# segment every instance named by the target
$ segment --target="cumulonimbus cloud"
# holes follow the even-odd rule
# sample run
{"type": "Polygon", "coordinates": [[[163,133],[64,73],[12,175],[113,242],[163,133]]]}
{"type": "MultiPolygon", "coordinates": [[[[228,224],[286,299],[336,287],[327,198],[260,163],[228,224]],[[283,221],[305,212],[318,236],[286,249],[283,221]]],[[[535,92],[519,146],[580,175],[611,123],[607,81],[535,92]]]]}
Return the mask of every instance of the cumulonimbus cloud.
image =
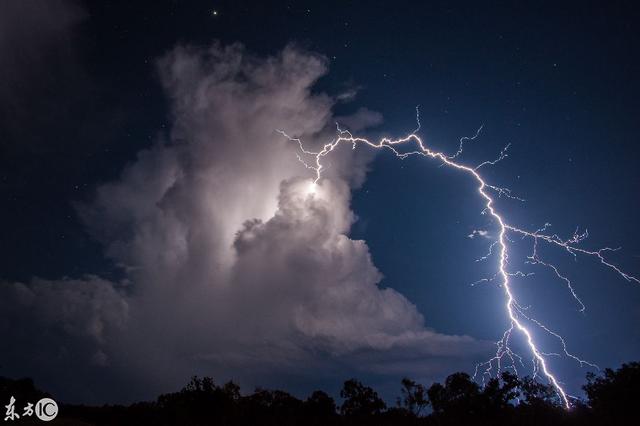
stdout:
{"type": "MultiPolygon", "coordinates": [[[[370,371],[402,371],[403,362],[415,369],[433,372],[428,366],[430,357],[462,357],[478,350],[479,344],[469,337],[443,335],[426,328],[422,316],[410,301],[393,289],[377,287],[382,277],[372,262],[366,243],[347,237],[355,217],[350,208],[351,190],[363,182],[371,153],[347,149],[332,156],[325,178],[313,194],[309,194],[309,172],[296,158],[296,146],[275,131],[279,127],[316,144],[327,140],[335,129],[332,109],[336,98],[312,91],[315,82],[328,70],[325,58],[290,46],[274,56],[262,58],[251,55],[240,45],[205,47],[178,46],[159,61],[160,78],[171,103],[172,130],[125,167],[119,179],[97,188],[94,200],[78,207],[89,232],[104,245],[107,256],[123,269],[127,278],[115,284],[95,277],[49,282],[35,279],[28,284],[4,283],[0,300],[3,315],[31,324],[29,330],[41,330],[45,344],[36,347],[27,340],[17,338],[24,326],[4,327],[1,334],[14,343],[7,358],[11,367],[48,369],[47,377],[71,399],[83,398],[80,388],[65,391],[63,381],[71,362],[86,363],[88,371],[109,371],[109,376],[136,383],[150,394],[176,386],[195,372],[252,383],[283,371],[296,372],[313,363],[330,364],[334,359],[367,370],[367,353],[372,353],[370,371]],[[43,358],[37,351],[50,344],[57,356],[43,358]]],[[[362,110],[342,121],[356,130],[381,121],[378,113],[362,110]]]]}

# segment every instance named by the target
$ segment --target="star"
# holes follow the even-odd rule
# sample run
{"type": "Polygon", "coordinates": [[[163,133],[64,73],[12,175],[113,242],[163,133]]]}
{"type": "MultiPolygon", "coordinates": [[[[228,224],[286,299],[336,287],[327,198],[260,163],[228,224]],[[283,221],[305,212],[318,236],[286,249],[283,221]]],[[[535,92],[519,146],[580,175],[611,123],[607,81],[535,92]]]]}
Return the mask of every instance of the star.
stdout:
{"type": "Polygon", "coordinates": [[[216,16],[218,16],[218,11],[216,10],[212,10],[211,13],[211,15],[215,17],[216,16]]]}

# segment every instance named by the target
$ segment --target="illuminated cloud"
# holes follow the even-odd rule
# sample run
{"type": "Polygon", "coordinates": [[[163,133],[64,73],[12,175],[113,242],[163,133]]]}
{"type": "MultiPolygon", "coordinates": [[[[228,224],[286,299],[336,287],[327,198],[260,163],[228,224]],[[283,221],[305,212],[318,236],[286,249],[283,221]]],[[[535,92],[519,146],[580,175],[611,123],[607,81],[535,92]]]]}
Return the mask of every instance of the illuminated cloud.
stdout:
{"type": "MultiPolygon", "coordinates": [[[[56,338],[84,349],[65,348],[55,360],[41,360],[26,339],[11,348],[10,362],[52,369],[53,391],[67,392],[70,398],[86,398],[81,389],[65,390],[63,381],[70,358],[104,370],[86,377],[132,384],[125,398],[147,395],[177,387],[193,374],[207,374],[265,386],[280,373],[303,374],[312,365],[330,366],[335,361],[369,372],[401,374],[408,368],[433,374],[449,372],[451,364],[441,369],[429,359],[443,356],[459,358],[475,355],[481,346],[468,337],[442,335],[426,328],[421,314],[411,302],[392,288],[379,288],[381,274],[372,263],[366,242],[349,239],[348,232],[355,218],[350,208],[351,189],[362,183],[372,154],[348,149],[333,158],[322,182],[312,188],[308,170],[296,158],[296,146],[274,130],[279,127],[318,144],[334,133],[333,98],[310,89],[327,70],[325,58],[290,46],[271,58],[250,56],[241,45],[222,46],[215,44],[208,48],[177,47],[158,62],[161,78],[172,106],[172,130],[125,168],[118,180],[98,187],[94,200],[78,209],[91,234],[104,245],[107,255],[125,271],[126,278],[118,284],[91,277],[80,280],[41,281],[6,286],[2,302],[38,330],[55,330],[56,338]],[[33,309],[27,319],[20,307],[33,309]],[[27,361],[16,359],[30,353],[27,361]]],[[[340,122],[354,130],[380,123],[381,115],[362,109],[340,122]]],[[[95,398],[113,398],[110,388],[96,391],[95,398]]],[[[20,330],[3,329],[9,338],[20,330]]]]}

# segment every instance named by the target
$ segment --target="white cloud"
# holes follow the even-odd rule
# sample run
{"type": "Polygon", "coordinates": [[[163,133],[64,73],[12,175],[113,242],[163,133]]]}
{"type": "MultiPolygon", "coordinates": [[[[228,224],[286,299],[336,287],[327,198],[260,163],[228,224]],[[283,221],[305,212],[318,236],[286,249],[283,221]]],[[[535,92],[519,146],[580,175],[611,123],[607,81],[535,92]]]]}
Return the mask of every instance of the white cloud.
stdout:
{"type": "MultiPolygon", "coordinates": [[[[274,130],[282,127],[290,134],[301,135],[312,144],[328,141],[334,129],[333,99],[325,94],[312,92],[312,86],[326,71],[326,59],[290,46],[271,58],[252,57],[240,45],[222,46],[216,44],[207,49],[177,47],[158,63],[163,84],[172,103],[173,128],[167,142],[162,141],[138,155],[117,181],[98,187],[94,201],[79,210],[91,233],[105,245],[108,256],[126,269],[128,285],[115,285],[96,278],[9,285],[9,300],[33,309],[32,317],[42,328],[58,330],[81,339],[83,345],[92,345],[84,361],[105,366],[124,381],[136,381],[150,393],[178,385],[194,373],[231,377],[249,383],[259,370],[262,378],[319,362],[331,363],[333,359],[367,371],[367,350],[375,354],[369,370],[379,372],[382,364],[397,372],[405,365],[428,365],[430,357],[464,357],[478,348],[472,338],[439,334],[425,327],[423,317],[409,300],[393,289],[377,287],[382,275],[373,264],[366,243],[347,237],[355,216],[350,209],[351,189],[363,182],[370,153],[342,149],[329,159],[331,166],[315,193],[309,194],[308,170],[295,159],[296,147],[274,130]]],[[[364,109],[339,120],[355,130],[381,122],[381,115],[364,109]]]]}

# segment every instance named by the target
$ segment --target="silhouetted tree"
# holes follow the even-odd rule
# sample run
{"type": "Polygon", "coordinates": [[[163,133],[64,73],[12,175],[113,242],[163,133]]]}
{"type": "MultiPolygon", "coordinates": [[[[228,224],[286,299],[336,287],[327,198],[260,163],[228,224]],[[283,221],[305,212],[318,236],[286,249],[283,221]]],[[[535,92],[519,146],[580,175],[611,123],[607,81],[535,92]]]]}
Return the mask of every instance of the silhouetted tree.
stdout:
{"type": "Polygon", "coordinates": [[[473,404],[474,408],[481,417],[486,420],[492,419],[494,422],[500,420],[505,420],[513,417],[514,405],[517,401],[519,394],[520,381],[516,375],[509,372],[504,372],[498,377],[492,378],[486,382],[473,404]]]}
{"type": "Polygon", "coordinates": [[[398,400],[397,405],[418,417],[421,413],[429,404],[426,388],[421,384],[415,382],[407,378],[403,378],[401,382],[402,386],[401,391],[402,396],[398,400]]]}
{"type": "Polygon", "coordinates": [[[240,389],[235,383],[229,382],[221,387],[215,385],[213,379],[209,377],[199,378],[195,376],[180,392],[160,395],[157,400],[157,406],[162,412],[165,419],[169,422],[198,425],[213,422],[226,422],[237,415],[237,402],[240,396],[240,389]]]}
{"type": "Polygon", "coordinates": [[[432,385],[427,392],[434,413],[439,414],[454,414],[458,417],[462,417],[474,413],[474,405],[480,393],[480,389],[477,383],[471,380],[470,376],[465,373],[455,373],[447,377],[444,386],[438,383],[432,385]]]}
{"type": "MultiPolygon", "coordinates": [[[[314,391],[304,402],[284,391],[259,389],[249,395],[242,395],[239,386],[231,381],[218,387],[210,377],[194,378],[180,391],[159,396],[155,402],[139,402],[129,406],[109,405],[98,407],[62,404],[57,422],[65,424],[118,425],[122,426],[148,424],[159,425],[292,426],[296,425],[323,426],[356,426],[364,425],[387,426],[447,426],[451,425],[498,426],[502,425],[535,426],[567,425],[571,426],[636,424],[637,418],[635,402],[640,398],[640,362],[625,364],[617,370],[605,369],[601,375],[589,374],[584,389],[588,398],[587,404],[575,400],[572,410],[565,410],[562,401],[553,387],[528,377],[521,379],[508,372],[489,380],[481,387],[465,373],[455,373],[446,378],[444,384],[434,383],[428,389],[408,378],[402,380],[401,395],[397,401],[397,407],[387,409],[384,402],[373,389],[354,379],[346,381],[340,394],[344,401],[337,413],[334,399],[323,391],[314,391]],[[434,412],[425,415],[430,404],[434,412]]],[[[36,389],[31,379],[16,380],[0,378],[0,395],[13,396],[20,400],[35,400],[48,395],[36,389]]]]}
{"type": "Polygon", "coordinates": [[[520,401],[520,405],[526,405],[536,407],[557,407],[561,405],[560,399],[556,390],[552,385],[541,383],[530,377],[525,377],[520,380],[520,388],[522,397],[520,401]]]}
{"type": "Polygon", "coordinates": [[[348,416],[368,416],[378,414],[383,411],[386,407],[385,403],[372,388],[365,386],[355,379],[351,379],[344,382],[343,388],[340,393],[340,396],[345,399],[341,407],[341,414],[348,416]]]}
{"type": "Polygon", "coordinates": [[[316,390],[310,395],[304,403],[305,409],[305,417],[311,422],[317,424],[327,424],[333,421],[337,415],[336,410],[336,405],[334,399],[326,393],[322,391],[316,390]]]}
{"type": "Polygon", "coordinates": [[[294,424],[298,424],[304,413],[304,407],[303,402],[286,392],[277,390],[267,390],[258,388],[253,394],[243,397],[241,403],[241,411],[243,420],[242,424],[285,425],[294,424]]]}
{"type": "Polygon", "coordinates": [[[605,417],[618,420],[626,418],[635,418],[636,420],[640,417],[637,413],[638,409],[637,405],[640,400],[640,363],[636,362],[623,364],[618,370],[613,370],[609,368],[605,369],[601,375],[596,375],[590,372],[587,376],[587,384],[583,386],[588,398],[588,404],[595,412],[600,417],[605,417]]]}
{"type": "Polygon", "coordinates": [[[520,394],[519,389],[521,384],[517,376],[509,372],[503,372],[499,378],[491,378],[482,389],[482,393],[483,409],[486,411],[497,411],[506,409],[512,407],[512,404],[520,394]]]}
{"type": "Polygon", "coordinates": [[[518,422],[525,425],[555,424],[566,420],[566,411],[560,398],[556,390],[552,385],[541,383],[530,377],[525,377],[520,380],[518,402],[515,408],[518,422]]]}
{"type": "Polygon", "coordinates": [[[240,386],[233,382],[234,381],[230,381],[226,383],[221,387],[222,394],[226,396],[229,399],[233,401],[237,401],[241,398],[240,390],[240,386]]]}

